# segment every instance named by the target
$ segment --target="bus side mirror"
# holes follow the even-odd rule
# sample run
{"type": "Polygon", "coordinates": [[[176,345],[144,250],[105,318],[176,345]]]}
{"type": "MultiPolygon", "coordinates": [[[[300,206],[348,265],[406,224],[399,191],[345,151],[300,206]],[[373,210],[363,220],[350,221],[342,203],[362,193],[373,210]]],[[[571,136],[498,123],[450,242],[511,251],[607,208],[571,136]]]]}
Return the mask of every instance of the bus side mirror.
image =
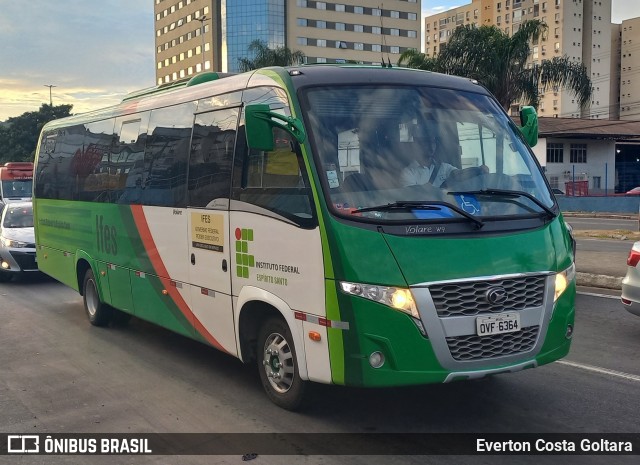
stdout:
{"type": "Polygon", "coordinates": [[[245,122],[247,142],[249,147],[257,150],[270,151],[274,150],[273,127],[277,127],[290,133],[298,143],[302,143],[306,138],[306,134],[302,123],[299,119],[281,114],[270,110],[269,104],[250,104],[245,106],[245,122]]]}
{"type": "Polygon", "coordinates": [[[520,112],[520,118],[522,126],[519,128],[528,144],[532,147],[536,145],[538,141],[538,118],[534,107],[530,106],[524,106],[520,112]]]}

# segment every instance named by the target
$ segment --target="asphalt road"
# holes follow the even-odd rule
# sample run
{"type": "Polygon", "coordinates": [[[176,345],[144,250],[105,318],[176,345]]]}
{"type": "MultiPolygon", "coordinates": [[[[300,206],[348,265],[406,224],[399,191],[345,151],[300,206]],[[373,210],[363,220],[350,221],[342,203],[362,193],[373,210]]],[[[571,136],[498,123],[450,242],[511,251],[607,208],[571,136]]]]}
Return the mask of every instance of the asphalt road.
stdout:
{"type": "MultiPolygon", "coordinates": [[[[640,366],[636,356],[640,342],[640,319],[624,311],[617,299],[585,295],[577,296],[577,316],[574,344],[570,355],[563,361],[534,369],[477,381],[399,389],[371,390],[316,386],[312,404],[301,414],[281,410],[266,399],[253,366],[245,367],[236,360],[207,347],[134,318],[125,328],[94,328],[86,321],[80,297],[73,291],[49,279],[34,279],[0,285],[0,431],[17,433],[112,432],[413,432],[556,433],[560,432],[591,433],[640,432],[637,409],[640,404],[640,366]]],[[[252,464],[292,463],[324,464],[523,463],[527,464],[554,463],[636,463],[637,457],[566,456],[562,457],[390,456],[258,456],[252,464]]],[[[125,457],[71,457],[0,457],[0,463],[106,463],[162,464],[167,463],[241,463],[241,456],[125,457]]]]}
{"type": "Polygon", "coordinates": [[[627,267],[626,260],[634,242],[618,240],[577,238],[576,265],[577,271],[581,272],[611,276],[622,277],[626,274],[627,267]]]}
{"type": "Polygon", "coordinates": [[[632,220],[631,219],[611,218],[599,218],[577,217],[568,216],[564,218],[574,229],[579,230],[620,230],[639,231],[639,222],[637,218],[632,220]]]}

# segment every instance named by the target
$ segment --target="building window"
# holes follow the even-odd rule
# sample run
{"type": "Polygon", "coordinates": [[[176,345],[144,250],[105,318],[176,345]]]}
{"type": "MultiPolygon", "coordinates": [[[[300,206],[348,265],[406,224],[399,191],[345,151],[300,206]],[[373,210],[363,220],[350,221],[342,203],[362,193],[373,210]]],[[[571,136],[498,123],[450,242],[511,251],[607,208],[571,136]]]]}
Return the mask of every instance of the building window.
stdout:
{"type": "Polygon", "coordinates": [[[345,12],[345,5],[343,4],[336,4],[335,7],[335,11],[338,12],[345,12]]]}
{"type": "Polygon", "coordinates": [[[563,144],[559,143],[547,143],[547,163],[563,163],[563,144]]]}
{"type": "Polygon", "coordinates": [[[570,163],[587,163],[587,144],[571,144],[570,149],[570,163]]]}

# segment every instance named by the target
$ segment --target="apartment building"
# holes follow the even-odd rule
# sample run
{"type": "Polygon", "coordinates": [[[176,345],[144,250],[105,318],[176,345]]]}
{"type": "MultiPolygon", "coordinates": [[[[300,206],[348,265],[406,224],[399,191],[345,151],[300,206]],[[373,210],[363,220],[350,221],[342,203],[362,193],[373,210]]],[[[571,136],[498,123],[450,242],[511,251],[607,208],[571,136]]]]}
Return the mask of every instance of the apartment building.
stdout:
{"type": "Polygon", "coordinates": [[[640,22],[640,18],[633,18],[622,22],[620,26],[620,84],[619,88],[620,102],[620,120],[640,120],[640,22]]]}
{"type": "Polygon", "coordinates": [[[581,118],[608,119],[618,102],[612,102],[610,89],[612,58],[612,43],[611,12],[611,0],[473,0],[472,3],[425,18],[425,54],[434,57],[447,42],[454,29],[462,24],[495,25],[511,35],[517,32],[523,21],[537,19],[548,24],[548,33],[532,44],[530,63],[539,63],[544,60],[567,55],[571,61],[584,63],[593,82],[594,91],[591,105],[582,111],[574,96],[569,92],[560,88],[551,89],[543,95],[538,111],[540,116],[581,118]]]}
{"type": "Polygon", "coordinates": [[[342,0],[338,3],[332,2],[299,0],[154,0],[156,60],[156,80],[158,84],[167,83],[188,77],[203,71],[238,72],[238,59],[248,57],[248,45],[258,38],[272,48],[283,46],[303,52],[309,63],[335,63],[354,62],[371,64],[396,63],[401,53],[410,48],[420,49],[421,0],[387,0],[383,2],[367,0],[342,0]]]}

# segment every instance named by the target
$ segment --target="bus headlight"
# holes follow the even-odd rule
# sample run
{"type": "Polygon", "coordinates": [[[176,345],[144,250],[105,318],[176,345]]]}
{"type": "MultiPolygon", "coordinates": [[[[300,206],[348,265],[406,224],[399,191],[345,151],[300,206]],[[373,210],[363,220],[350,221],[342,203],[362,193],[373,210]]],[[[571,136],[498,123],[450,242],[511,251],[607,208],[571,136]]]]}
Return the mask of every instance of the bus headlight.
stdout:
{"type": "Polygon", "coordinates": [[[341,289],[344,293],[360,297],[387,305],[392,308],[406,313],[419,320],[420,317],[410,290],[402,288],[377,286],[368,284],[364,284],[345,282],[340,282],[341,289]]]}
{"type": "Polygon", "coordinates": [[[575,268],[575,261],[572,265],[563,271],[556,274],[555,283],[554,302],[556,302],[566,289],[569,285],[575,278],[576,273],[575,268]]]}

